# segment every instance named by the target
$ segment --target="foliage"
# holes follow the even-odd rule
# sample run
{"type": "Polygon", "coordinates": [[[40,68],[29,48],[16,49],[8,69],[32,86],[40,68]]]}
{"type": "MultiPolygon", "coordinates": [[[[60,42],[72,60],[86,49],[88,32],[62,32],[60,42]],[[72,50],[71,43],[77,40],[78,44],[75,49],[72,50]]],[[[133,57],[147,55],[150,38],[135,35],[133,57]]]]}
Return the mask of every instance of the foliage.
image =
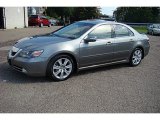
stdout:
{"type": "Polygon", "coordinates": [[[133,22],[140,23],[144,22],[142,23],[147,22],[145,23],[152,22],[160,22],[159,15],[160,12],[158,11],[160,11],[158,7],[119,7],[115,12],[114,10],[114,14],[115,16],[117,21],[122,22],[133,22]]]}
{"type": "Polygon", "coordinates": [[[64,18],[68,19],[66,18],[70,18],[72,22],[73,21],[83,20],[85,19],[98,18],[98,17],[100,13],[100,9],[96,7],[47,7],[46,13],[47,15],[55,18],[59,18],[59,16],[62,21],[64,18]]]}
{"type": "Polygon", "coordinates": [[[147,33],[147,27],[145,26],[131,26],[140,33],[147,33]]]}

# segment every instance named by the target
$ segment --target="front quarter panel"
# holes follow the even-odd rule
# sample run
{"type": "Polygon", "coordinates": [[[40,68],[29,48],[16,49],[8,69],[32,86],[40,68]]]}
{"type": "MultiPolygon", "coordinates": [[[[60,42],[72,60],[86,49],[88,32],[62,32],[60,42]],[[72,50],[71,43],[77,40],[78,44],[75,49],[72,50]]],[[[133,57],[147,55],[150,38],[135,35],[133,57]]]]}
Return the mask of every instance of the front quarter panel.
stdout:
{"type": "Polygon", "coordinates": [[[54,44],[51,44],[44,47],[44,54],[43,52],[42,57],[44,57],[48,58],[48,62],[55,56],[59,54],[71,54],[75,58],[78,63],[79,59],[78,60],[79,53],[79,46],[80,40],[78,39],[74,39],[76,40],[72,40],[58,43],[54,44]]]}

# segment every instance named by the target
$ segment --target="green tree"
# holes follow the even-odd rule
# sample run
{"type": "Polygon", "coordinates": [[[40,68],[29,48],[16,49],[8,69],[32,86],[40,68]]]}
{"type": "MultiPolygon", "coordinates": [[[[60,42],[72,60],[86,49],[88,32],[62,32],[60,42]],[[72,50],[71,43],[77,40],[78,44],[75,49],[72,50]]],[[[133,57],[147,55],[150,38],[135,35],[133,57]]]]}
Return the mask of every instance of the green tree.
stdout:
{"type": "Polygon", "coordinates": [[[159,8],[157,7],[120,7],[115,11],[114,12],[115,16],[117,21],[122,22],[135,22],[139,23],[146,22],[157,22],[159,21],[158,16],[159,18],[159,8]]]}
{"type": "Polygon", "coordinates": [[[56,17],[60,17],[62,21],[65,17],[65,20],[70,19],[71,19],[72,23],[74,21],[82,20],[91,19],[98,18],[100,14],[100,9],[97,7],[48,7],[46,11],[46,14],[49,16],[58,18],[56,17]]]}
{"type": "Polygon", "coordinates": [[[100,9],[96,7],[77,7],[75,8],[74,9],[74,16],[73,16],[76,20],[80,20],[93,19],[98,18],[100,14],[100,9]]]}

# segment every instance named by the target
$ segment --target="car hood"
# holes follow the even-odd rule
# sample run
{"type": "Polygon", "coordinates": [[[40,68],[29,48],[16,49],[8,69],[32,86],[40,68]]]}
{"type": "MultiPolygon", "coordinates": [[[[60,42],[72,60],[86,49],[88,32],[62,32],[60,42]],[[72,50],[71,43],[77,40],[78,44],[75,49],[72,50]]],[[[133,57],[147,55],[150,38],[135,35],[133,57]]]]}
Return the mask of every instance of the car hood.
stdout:
{"type": "Polygon", "coordinates": [[[50,44],[54,44],[58,43],[72,40],[72,39],[60,37],[54,36],[50,34],[47,34],[43,35],[38,35],[36,36],[23,38],[16,42],[14,46],[21,49],[31,49],[39,47],[42,47],[50,44]]]}

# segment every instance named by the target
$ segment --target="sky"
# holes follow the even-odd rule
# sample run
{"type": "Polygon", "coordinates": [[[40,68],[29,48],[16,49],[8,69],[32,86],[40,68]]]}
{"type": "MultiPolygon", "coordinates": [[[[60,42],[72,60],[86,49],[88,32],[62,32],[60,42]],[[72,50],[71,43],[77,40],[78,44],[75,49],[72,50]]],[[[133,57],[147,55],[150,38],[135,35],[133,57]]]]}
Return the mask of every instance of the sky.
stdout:
{"type": "Polygon", "coordinates": [[[112,16],[114,11],[117,7],[101,7],[101,13],[104,14],[112,16]]]}

